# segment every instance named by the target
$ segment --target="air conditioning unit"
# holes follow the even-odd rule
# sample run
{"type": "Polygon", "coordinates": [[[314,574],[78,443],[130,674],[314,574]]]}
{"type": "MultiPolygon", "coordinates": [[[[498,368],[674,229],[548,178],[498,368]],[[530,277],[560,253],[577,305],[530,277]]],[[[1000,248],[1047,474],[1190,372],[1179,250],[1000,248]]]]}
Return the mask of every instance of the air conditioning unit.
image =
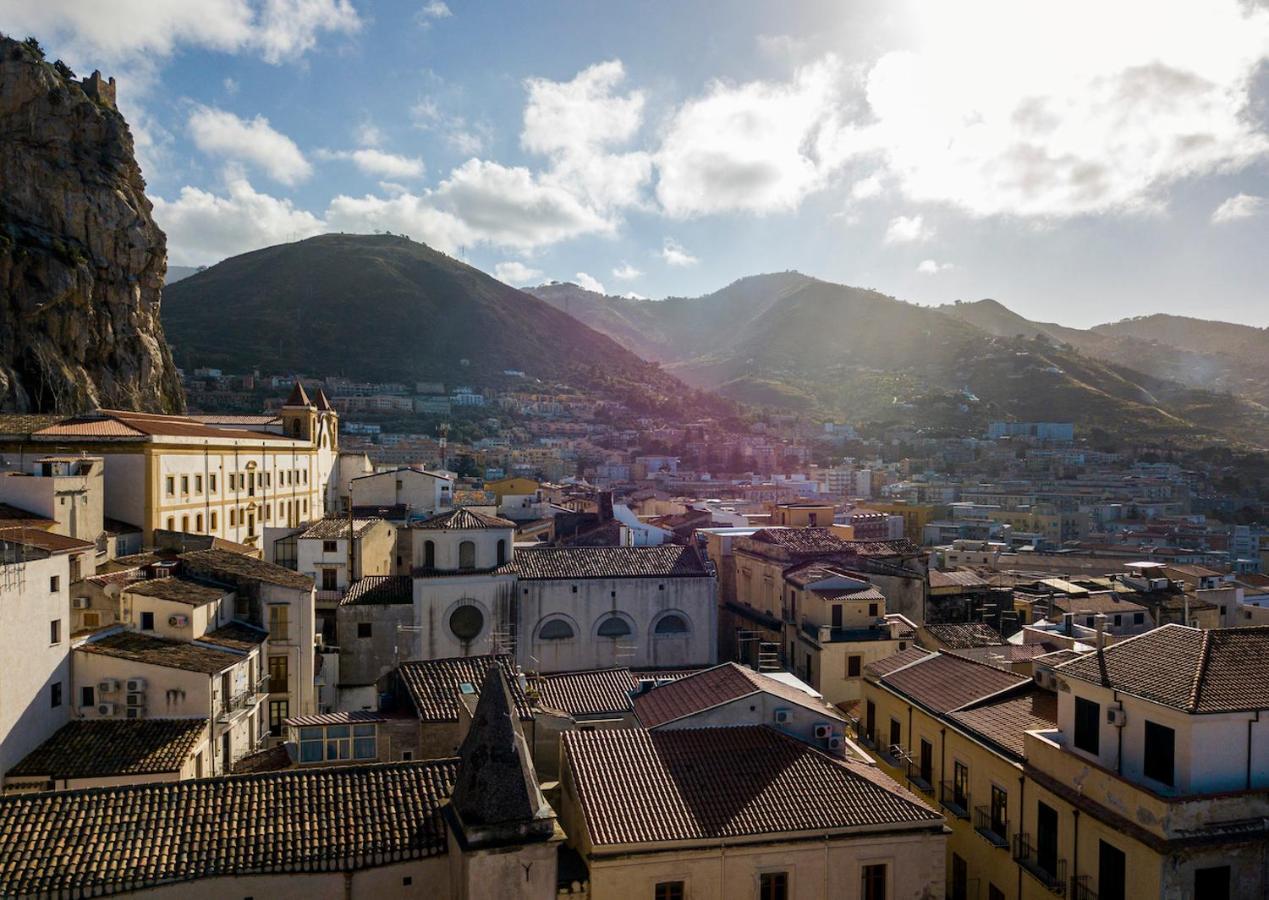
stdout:
{"type": "Polygon", "coordinates": [[[829,750],[841,750],[844,745],[844,739],[842,736],[834,735],[834,736],[829,737],[827,744],[829,750]]]}
{"type": "Polygon", "coordinates": [[[144,718],[145,710],[143,706],[129,706],[126,711],[126,718],[131,719],[137,719],[144,718]]]}
{"type": "Polygon", "coordinates": [[[1052,670],[1043,668],[1037,668],[1033,674],[1033,680],[1039,687],[1048,690],[1057,690],[1057,679],[1055,674],[1052,670]]]}
{"type": "Polygon", "coordinates": [[[126,705],[130,707],[144,706],[145,700],[145,695],[142,693],[128,693],[126,699],[126,705]]]}
{"type": "Polygon", "coordinates": [[[774,721],[778,724],[788,724],[791,720],[791,710],[782,708],[774,710],[774,721]]]}
{"type": "Polygon", "coordinates": [[[129,678],[126,683],[126,688],[129,693],[134,693],[145,692],[147,684],[145,678],[129,678]]]}
{"type": "Polygon", "coordinates": [[[115,715],[116,708],[116,704],[109,702],[104,702],[97,705],[96,709],[99,716],[111,716],[115,715]]]}
{"type": "Polygon", "coordinates": [[[1108,707],[1106,711],[1106,720],[1108,724],[1118,728],[1123,728],[1126,724],[1126,713],[1121,705],[1116,707],[1108,707]]]}
{"type": "Polygon", "coordinates": [[[84,610],[90,608],[90,598],[86,596],[72,598],[72,608],[78,610],[84,610]]]}
{"type": "Polygon", "coordinates": [[[119,688],[119,683],[117,679],[104,679],[98,683],[97,688],[98,692],[106,694],[118,692],[119,688]]]}
{"type": "Polygon", "coordinates": [[[814,730],[813,732],[815,739],[822,740],[830,739],[832,732],[831,726],[827,723],[818,723],[814,725],[814,730]]]}
{"type": "Polygon", "coordinates": [[[186,627],[189,623],[189,616],[182,614],[169,616],[168,623],[170,627],[186,627]]]}

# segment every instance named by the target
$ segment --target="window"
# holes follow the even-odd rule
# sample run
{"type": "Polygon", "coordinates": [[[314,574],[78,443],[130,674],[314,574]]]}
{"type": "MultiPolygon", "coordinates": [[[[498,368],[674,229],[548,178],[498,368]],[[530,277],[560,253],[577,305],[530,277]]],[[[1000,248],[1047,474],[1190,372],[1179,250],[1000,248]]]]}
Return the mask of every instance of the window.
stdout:
{"type": "Polygon", "coordinates": [[[236,515],[236,509],[232,507],[229,511],[228,523],[230,528],[236,527],[237,516],[236,515]]]}
{"type": "Polygon", "coordinates": [[[82,623],[84,628],[97,628],[100,624],[100,614],[96,612],[87,612],[83,614],[82,623]]]}
{"type": "Polygon", "coordinates": [[[843,604],[831,604],[831,623],[833,628],[841,628],[843,624],[843,604]]]}
{"type": "Polygon", "coordinates": [[[1099,755],[1100,717],[1100,704],[1081,697],[1075,697],[1074,734],[1073,740],[1075,747],[1093,755],[1099,755]]]}
{"type": "Polygon", "coordinates": [[[370,638],[372,637],[372,623],[368,622],[359,622],[357,625],[357,636],[359,639],[370,638]]]}
{"type": "Polygon", "coordinates": [[[682,616],[675,614],[669,614],[662,617],[655,626],[654,632],[658,635],[673,635],[686,634],[689,630],[686,620],[682,616]]]}
{"type": "Polygon", "coordinates": [[[1057,872],[1058,846],[1058,816],[1056,810],[1041,802],[1037,802],[1037,825],[1036,860],[1039,867],[1051,876],[1055,876],[1057,872]]]}
{"type": "Polygon", "coordinates": [[[1136,625],[1144,624],[1144,613],[1134,613],[1133,618],[1133,624],[1136,625]]]}
{"type": "Polygon", "coordinates": [[[60,681],[50,684],[50,705],[53,709],[62,706],[62,683],[60,681]]]}
{"type": "Polygon", "coordinates": [[[150,631],[154,630],[154,613],[151,611],[143,611],[140,615],[140,627],[142,631],[150,631]]]}
{"type": "Polygon", "coordinates": [[[654,894],[654,900],[684,900],[685,896],[685,883],[682,881],[671,881],[669,882],[660,882],[655,885],[654,894]]]}
{"type": "Polygon", "coordinates": [[[289,629],[289,607],[282,605],[270,605],[269,609],[269,634],[270,640],[281,641],[287,640],[289,629]]]}
{"type": "Polygon", "coordinates": [[[952,875],[950,889],[948,893],[949,900],[968,900],[968,872],[966,860],[958,854],[952,852],[952,875]]]}
{"type": "Polygon", "coordinates": [[[304,763],[342,761],[353,759],[364,760],[377,758],[377,728],[375,724],[311,726],[299,728],[300,761],[304,763]]]}
{"type": "Polygon", "coordinates": [[[281,736],[283,732],[283,726],[285,721],[289,714],[289,704],[288,700],[273,700],[269,702],[269,731],[272,736],[281,736]]]}
{"type": "Polygon", "coordinates": [[[759,880],[759,900],[787,900],[788,894],[788,873],[783,871],[762,873],[759,880]]]}
{"type": "Polygon", "coordinates": [[[928,786],[932,786],[933,782],[932,764],[933,754],[932,742],[923,739],[920,741],[919,754],[919,772],[921,780],[928,786]]]}
{"type": "Polygon", "coordinates": [[[323,540],[323,553],[335,553],[338,549],[338,542],[334,540],[323,540]]]}
{"type": "Polygon", "coordinates": [[[866,734],[869,740],[875,740],[876,720],[876,709],[874,701],[868,699],[866,703],[865,728],[866,734]]]}
{"type": "Polygon", "coordinates": [[[431,569],[435,567],[435,542],[432,540],[426,540],[424,543],[424,560],[423,564],[425,569],[431,569]]]}
{"type": "Polygon", "coordinates": [[[167,476],[165,480],[165,494],[170,497],[175,495],[175,476],[167,476]]]}
{"type": "Polygon", "coordinates": [[[887,866],[882,864],[863,865],[861,875],[861,900],[887,900],[887,866]]]}
{"type": "Polygon", "coordinates": [[[969,771],[967,766],[959,761],[954,761],[953,802],[963,810],[968,810],[969,790],[969,771]]]}
{"type": "Polygon", "coordinates": [[[483,629],[484,616],[480,609],[474,605],[464,604],[455,609],[450,616],[449,625],[453,634],[464,642],[469,642],[475,639],[483,629]]]}
{"type": "Polygon", "coordinates": [[[49,587],[50,593],[58,593],[60,586],[60,576],[50,576],[49,587]]]}
{"type": "Polygon", "coordinates": [[[879,615],[879,604],[875,603],[870,603],[868,609],[868,613],[869,617],[873,618],[877,618],[879,615]]]}
{"type": "Polygon", "coordinates": [[[95,691],[93,686],[81,686],[80,705],[83,708],[92,708],[95,704],[95,691]]]}
{"type": "Polygon", "coordinates": [[[558,618],[547,621],[539,630],[539,639],[545,641],[566,640],[573,639],[575,635],[574,628],[566,621],[558,618]]]}
{"type": "Polygon", "coordinates": [[[889,728],[889,740],[887,746],[887,750],[893,747],[901,746],[901,727],[899,721],[891,718],[889,728]]]}
{"type": "Polygon", "coordinates": [[[1195,870],[1194,881],[1194,896],[1206,900],[1231,900],[1231,866],[1220,866],[1195,870]]]}
{"type": "Polygon", "coordinates": [[[210,513],[210,529],[213,531],[217,529],[218,525],[218,513],[214,511],[210,513]]]}
{"type": "Polygon", "coordinates": [[[506,553],[507,545],[505,539],[501,539],[497,542],[496,549],[497,566],[502,566],[506,561],[506,553]]]}
{"type": "Polygon", "coordinates": [[[269,682],[268,689],[270,693],[285,693],[288,689],[289,677],[288,660],[287,656],[269,656],[268,661],[269,682]]]}
{"type": "Polygon", "coordinates": [[[203,491],[203,475],[195,475],[194,482],[195,492],[201,494],[203,491]]]}
{"type": "Polygon", "coordinates": [[[1124,852],[1104,841],[1099,841],[1099,854],[1097,884],[1099,900],[1125,900],[1126,892],[1126,860],[1124,852]]]}
{"type": "Polygon", "coordinates": [[[373,724],[359,724],[353,726],[353,758],[358,760],[373,759],[377,758],[377,737],[376,732],[377,726],[373,724]]]}
{"type": "Polygon", "coordinates": [[[994,784],[991,789],[990,827],[992,832],[1001,837],[1006,837],[1008,825],[1007,802],[1007,792],[994,784]]]}
{"type": "Polygon", "coordinates": [[[215,492],[217,489],[217,474],[209,474],[208,479],[209,492],[215,492]]]}
{"type": "Polygon", "coordinates": [[[475,544],[471,541],[462,541],[459,546],[459,568],[464,569],[471,569],[475,568],[475,544]]]}
{"type": "Polygon", "coordinates": [[[322,590],[328,591],[337,590],[337,570],[333,568],[321,569],[322,577],[322,590]]]}
{"type": "Polygon", "coordinates": [[[204,531],[204,517],[201,513],[196,515],[196,531],[200,533],[204,531]]]}
{"type": "Polygon", "coordinates": [[[861,655],[852,655],[847,657],[847,677],[857,677],[861,676],[862,659],[861,655]]]}
{"type": "Polygon", "coordinates": [[[184,496],[189,493],[190,480],[188,475],[181,475],[181,492],[184,496]]]}
{"type": "Polygon", "coordinates": [[[1146,720],[1145,725],[1145,739],[1143,772],[1145,776],[1168,786],[1174,785],[1174,769],[1175,735],[1173,729],[1146,720]]]}
{"type": "Polygon", "coordinates": [[[189,515],[183,515],[181,521],[181,531],[184,533],[188,533],[189,529],[189,515]]]}
{"type": "Polygon", "coordinates": [[[59,644],[61,641],[61,619],[55,619],[50,621],[50,644],[59,644]]]}

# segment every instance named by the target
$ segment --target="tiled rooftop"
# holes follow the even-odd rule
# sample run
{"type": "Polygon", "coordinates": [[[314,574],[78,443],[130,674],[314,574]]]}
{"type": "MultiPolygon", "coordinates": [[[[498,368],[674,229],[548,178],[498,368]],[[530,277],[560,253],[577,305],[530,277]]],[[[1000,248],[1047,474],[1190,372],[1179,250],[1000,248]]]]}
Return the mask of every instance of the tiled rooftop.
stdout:
{"type": "Polygon", "coordinates": [[[94,653],[146,664],[210,674],[217,673],[243,660],[242,655],[182,641],[170,640],[130,631],[117,631],[85,642],[75,647],[76,652],[94,653]]]}
{"type": "Polygon", "coordinates": [[[635,713],[644,727],[651,728],[760,692],[770,693],[784,701],[813,710],[831,718],[841,718],[832,707],[797,688],[729,661],[654,689],[634,698],[635,713]]]}
{"type": "Polygon", "coordinates": [[[925,658],[931,654],[927,651],[917,646],[913,645],[895,654],[875,661],[865,666],[865,674],[875,677],[880,677],[909,664],[925,658]]]}
{"type": "Polygon", "coordinates": [[[313,579],[288,568],[253,557],[218,549],[208,549],[182,553],[180,559],[187,570],[201,574],[206,574],[219,579],[232,581],[238,578],[263,582],[299,590],[307,590],[313,587],[313,579]]]}
{"type": "Polygon", "coordinates": [[[926,631],[945,648],[952,649],[963,649],[999,645],[1005,643],[999,633],[986,623],[964,623],[962,624],[941,624],[924,626],[926,631]]]}
{"type": "Polygon", "coordinates": [[[206,643],[210,643],[245,652],[253,650],[268,639],[268,631],[245,622],[235,620],[219,628],[205,634],[197,640],[206,643]]]}
{"type": "Polygon", "coordinates": [[[356,605],[388,605],[409,604],[413,602],[413,579],[409,576],[377,575],[363,577],[349,586],[348,590],[340,602],[339,606],[356,605]]]}
{"type": "Polygon", "coordinates": [[[1024,755],[1024,735],[1025,730],[1050,729],[1057,725],[1057,697],[1053,692],[1025,685],[1019,691],[973,704],[950,714],[950,719],[1000,746],[1020,760],[1024,755]]]}
{"type": "Polygon", "coordinates": [[[577,716],[614,715],[631,712],[633,708],[630,694],[638,686],[628,667],[550,674],[535,680],[530,685],[537,690],[541,705],[577,716]]]}
{"type": "Polygon", "coordinates": [[[254,440],[291,440],[284,436],[266,432],[233,430],[215,427],[185,416],[156,414],[104,409],[96,413],[65,418],[33,433],[36,438],[128,437],[140,439],[148,437],[191,437],[215,440],[233,438],[254,440]]]}
{"type": "Polygon", "coordinates": [[[512,563],[521,580],[652,577],[702,577],[708,575],[698,552],[693,547],[678,545],[663,545],[654,547],[586,547],[518,549],[512,563]]]}
{"type": "Polygon", "coordinates": [[[588,832],[596,846],[687,841],[709,841],[777,833],[821,833],[844,829],[891,829],[908,825],[942,829],[942,816],[869,765],[838,760],[764,726],[654,731],[623,729],[566,732],[562,736],[567,774],[573,779],[588,832]]]}
{"type": "Polygon", "coordinates": [[[930,569],[929,574],[929,584],[931,589],[938,589],[964,587],[984,587],[988,584],[974,572],[967,570],[955,570],[945,571],[930,569]]]}
{"type": "Polygon", "coordinates": [[[26,527],[9,523],[9,527],[0,527],[0,542],[9,542],[42,550],[52,554],[57,553],[95,550],[95,545],[90,542],[33,527],[26,527]]]}
{"type": "Polygon", "coordinates": [[[509,520],[485,514],[471,509],[460,507],[413,524],[413,528],[428,530],[468,530],[491,529],[514,529],[517,525],[509,520]]]}
{"type": "Polygon", "coordinates": [[[199,740],[206,736],[207,719],[152,719],[116,720],[102,719],[70,721],[7,772],[6,777],[28,777],[43,776],[55,780],[162,774],[179,771],[199,740]]]}
{"type": "MultiPolygon", "coordinates": [[[[326,517],[316,522],[298,536],[302,539],[311,539],[328,540],[347,539],[349,534],[349,520],[345,517],[326,517]]],[[[353,519],[352,524],[355,536],[360,537],[376,524],[383,520],[377,519],[353,519]]]]}
{"type": "Polygon", "coordinates": [[[941,653],[894,671],[880,678],[883,684],[936,713],[946,713],[960,708],[972,702],[1028,680],[1024,677],[954,655],[941,653]]]}
{"type": "Polygon", "coordinates": [[[214,586],[193,579],[177,576],[172,576],[135,581],[126,587],[125,592],[193,606],[197,606],[217,601],[230,592],[229,588],[214,586]]]}
{"type": "Polygon", "coordinates": [[[1261,626],[1202,630],[1171,624],[1111,645],[1100,654],[1091,653],[1056,668],[1062,676],[1089,681],[1189,713],[1215,713],[1269,709],[1269,626],[1261,626]]]}
{"type": "Polygon", "coordinates": [[[444,760],[312,769],[63,792],[29,794],[0,798],[0,893],[6,896],[119,894],[172,882],[215,876],[354,870],[382,863],[383,859],[410,860],[447,853],[446,829],[439,810],[456,776],[457,760],[444,760]]]}
{"type": "Polygon", "coordinates": [[[514,663],[509,656],[476,656],[405,662],[399,668],[400,678],[422,722],[458,722],[458,696],[461,684],[469,684],[478,692],[489,666],[497,664],[502,666],[507,675],[513,698],[522,721],[533,720],[532,710],[519,685],[514,663]]]}

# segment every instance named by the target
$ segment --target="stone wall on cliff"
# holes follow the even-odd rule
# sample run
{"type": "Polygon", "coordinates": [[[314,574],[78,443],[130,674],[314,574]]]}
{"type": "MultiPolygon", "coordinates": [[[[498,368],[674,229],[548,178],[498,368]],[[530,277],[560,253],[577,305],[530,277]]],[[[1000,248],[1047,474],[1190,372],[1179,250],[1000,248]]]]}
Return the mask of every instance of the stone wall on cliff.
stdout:
{"type": "Polygon", "coordinates": [[[159,319],[160,296],[166,269],[166,237],[154,222],[127,123],[114,106],[114,84],[91,78],[79,82],[66,67],[47,63],[36,46],[0,36],[0,411],[76,413],[100,407],[165,412],[183,412],[184,398],[159,319]]]}

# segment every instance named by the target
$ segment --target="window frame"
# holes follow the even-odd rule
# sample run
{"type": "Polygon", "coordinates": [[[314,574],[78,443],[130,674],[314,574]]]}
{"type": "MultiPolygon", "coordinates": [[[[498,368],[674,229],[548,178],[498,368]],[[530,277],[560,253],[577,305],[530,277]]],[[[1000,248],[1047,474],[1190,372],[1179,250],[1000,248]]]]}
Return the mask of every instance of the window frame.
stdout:
{"type": "Polygon", "coordinates": [[[1175,788],[1176,776],[1176,734],[1175,729],[1147,719],[1143,723],[1142,758],[1142,772],[1144,776],[1158,783],[1175,788]],[[1166,758],[1168,769],[1166,779],[1159,777],[1163,772],[1157,767],[1163,763],[1158,754],[1162,753],[1159,742],[1164,736],[1162,732],[1166,732],[1167,742],[1166,758]],[[1155,741],[1151,740],[1152,730],[1155,735],[1155,741]]]}
{"type": "Polygon", "coordinates": [[[1101,704],[1076,695],[1074,699],[1074,715],[1072,729],[1072,746],[1093,756],[1100,756],[1101,704]]]}

